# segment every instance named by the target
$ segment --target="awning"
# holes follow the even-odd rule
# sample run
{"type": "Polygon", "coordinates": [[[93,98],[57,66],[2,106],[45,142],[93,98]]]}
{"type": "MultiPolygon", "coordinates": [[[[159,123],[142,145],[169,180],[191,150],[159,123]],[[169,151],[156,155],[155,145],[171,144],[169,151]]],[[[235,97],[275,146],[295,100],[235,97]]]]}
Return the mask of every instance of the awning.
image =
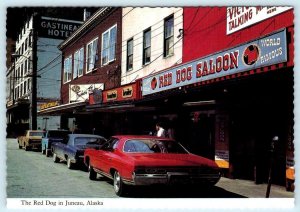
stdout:
{"type": "Polygon", "coordinates": [[[89,112],[108,112],[119,113],[131,111],[152,111],[156,110],[156,108],[151,106],[138,106],[133,102],[125,102],[127,103],[117,102],[119,103],[105,104],[100,104],[90,105],[86,106],[86,111],[89,112]]]}
{"type": "Polygon", "coordinates": [[[72,103],[64,104],[52,107],[38,111],[38,115],[61,115],[67,113],[74,113],[72,114],[78,113],[85,112],[85,107],[87,104],[87,102],[76,102],[72,103]]]}

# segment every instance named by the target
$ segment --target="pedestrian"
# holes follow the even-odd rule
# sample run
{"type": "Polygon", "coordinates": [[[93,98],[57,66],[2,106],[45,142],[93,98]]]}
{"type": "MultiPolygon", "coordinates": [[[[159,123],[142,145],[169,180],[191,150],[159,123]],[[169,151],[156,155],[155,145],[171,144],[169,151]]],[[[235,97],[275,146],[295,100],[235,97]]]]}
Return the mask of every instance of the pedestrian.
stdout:
{"type": "Polygon", "coordinates": [[[163,128],[161,123],[160,122],[156,124],[156,129],[157,131],[156,136],[159,137],[166,137],[166,132],[164,128],[163,128]]]}

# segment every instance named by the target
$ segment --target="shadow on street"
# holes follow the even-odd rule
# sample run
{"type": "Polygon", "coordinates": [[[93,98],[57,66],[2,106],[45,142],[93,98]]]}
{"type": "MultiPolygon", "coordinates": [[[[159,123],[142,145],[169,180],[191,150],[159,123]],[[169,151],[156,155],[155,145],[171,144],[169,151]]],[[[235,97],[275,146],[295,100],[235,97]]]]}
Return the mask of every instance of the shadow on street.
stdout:
{"type": "MultiPolygon", "coordinates": [[[[213,186],[209,188],[204,188],[200,186],[190,185],[178,185],[170,186],[158,185],[153,186],[129,186],[128,191],[125,196],[129,198],[246,198],[246,197],[226,190],[222,188],[216,187],[218,186],[213,186]]],[[[112,184],[112,181],[106,181],[110,184],[112,184]]]]}

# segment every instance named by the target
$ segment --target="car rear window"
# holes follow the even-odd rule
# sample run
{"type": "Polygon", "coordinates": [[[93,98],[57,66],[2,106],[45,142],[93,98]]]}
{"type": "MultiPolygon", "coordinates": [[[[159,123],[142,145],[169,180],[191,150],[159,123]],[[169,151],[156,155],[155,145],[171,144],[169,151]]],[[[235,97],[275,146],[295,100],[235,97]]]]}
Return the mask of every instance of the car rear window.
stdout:
{"type": "Polygon", "coordinates": [[[32,136],[43,136],[44,134],[44,132],[29,132],[29,135],[32,136]]]}
{"type": "Polygon", "coordinates": [[[75,146],[79,146],[89,144],[99,144],[99,145],[104,143],[106,140],[104,138],[90,137],[78,137],[74,139],[74,144],[75,146]]]}
{"type": "Polygon", "coordinates": [[[174,141],[162,140],[141,139],[140,139],[127,140],[124,146],[124,152],[144,153],[177,153],[184,154],[188,152],[178,143],[174,141]]]}

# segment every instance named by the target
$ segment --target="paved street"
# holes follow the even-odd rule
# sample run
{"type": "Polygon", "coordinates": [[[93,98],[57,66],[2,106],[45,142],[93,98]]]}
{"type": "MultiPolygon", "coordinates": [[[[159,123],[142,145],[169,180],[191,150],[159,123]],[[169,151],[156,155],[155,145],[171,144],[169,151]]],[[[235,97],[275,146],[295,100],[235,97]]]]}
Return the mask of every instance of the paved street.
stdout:
{"type": "MultiPolygon", "coordinates": [[[[64,163],[54,164],[52,157],[48,158],[38,152],[31,151],[27,152],[18,148],[16,139],[7,139],[7,198],[27,198],[38,197],[40,198],[51,197],[55,198],[62,197],[66,198],[71,197],[87,198],[85,197],[112,198],[117,197],[113,190],[112,182],[103,177],[98,177],[97,181],[92,181],[88,179],[88,173],[82,170],[69,170],[64,163]]],[[[172,198],[176,197],[187,198],[225,198],[230,197],[234,198],[253,197],[257,197],[264,198],[267,186],[266,184],[256,185],[251,181],[237,180],[222,178],[218,184],[208,191],[197,187],[177,187],[170,190],[161,187],[141,188],[133,189],[128,195],[128,197],[163,198],[172,198]]],[[[284,187],[272,185],[270,197],[286,197],[290,198],[294,197],[294,193],[290,192],[286,192],[284,187]]]]}

